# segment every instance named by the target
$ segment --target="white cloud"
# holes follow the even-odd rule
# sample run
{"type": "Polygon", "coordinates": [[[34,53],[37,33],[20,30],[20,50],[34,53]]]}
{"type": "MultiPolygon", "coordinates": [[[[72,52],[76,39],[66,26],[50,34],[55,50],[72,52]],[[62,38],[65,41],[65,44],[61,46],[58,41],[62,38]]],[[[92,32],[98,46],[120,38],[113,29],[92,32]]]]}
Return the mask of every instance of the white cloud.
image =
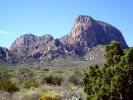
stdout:
{"type": "Polygon", "coordinates": [[[4,30],[0,30],[0,35],[6,35],[10,33],[4,30]]]}

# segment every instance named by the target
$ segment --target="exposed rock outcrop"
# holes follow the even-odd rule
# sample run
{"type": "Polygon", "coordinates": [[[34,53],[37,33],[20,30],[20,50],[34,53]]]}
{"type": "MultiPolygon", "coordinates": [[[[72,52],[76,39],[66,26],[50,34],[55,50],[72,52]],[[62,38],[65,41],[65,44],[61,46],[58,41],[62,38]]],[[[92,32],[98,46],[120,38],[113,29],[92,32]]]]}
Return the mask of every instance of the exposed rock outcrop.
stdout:
{"type": "Polygon", "coordinates": [[[48,34],[41,36],[36,39],[40,42],[41,41],[47,43],[52,42],[50,41],[54,40],[53,36],[49,35],[51,34],[48,34]]]}
{"type": "Polygon", "coordinates": [[[121,47],[124,49],[128,47],[120,31],[111,25],[108,24],[103,22],[94,20],[93,18],[89,16],[84,16],[82,15],[77,17],[73,27],[72,28],[72,29],[69,34],[67,41],[67,45],[68,44],[70,49],[74,49],[77,53],[83,52],[83,51],[88,49],[86,48],[90,48],[95,46],[99,44],[104,45],[110,43],[111,43],[112,40],[116,40],[116,41],[120,42],[121,47]]]}
{"type": "Polygon", "coordinates": [[[32,44],[36,41],[37,41],[37,36],[36,36],[32,34],[27,34],[23,35],[16,39],[12,44],[10,48],[10,50],[21,49],[28,46],[32,44]]]}
{"type": "Polygon", "coordinates": [[[0,63],[5,63],[6,61],[6,63],[11,61],[12,59],[11,60],[11,55],[8,49],[6,48],[0,47],[0,63]]]}
{"type": "Polygon", "coordinates": [[[67,43],[68,35],[66,35],[62,37],[61,36],[60,40],[62,44],[66,45],[67,43]]]}

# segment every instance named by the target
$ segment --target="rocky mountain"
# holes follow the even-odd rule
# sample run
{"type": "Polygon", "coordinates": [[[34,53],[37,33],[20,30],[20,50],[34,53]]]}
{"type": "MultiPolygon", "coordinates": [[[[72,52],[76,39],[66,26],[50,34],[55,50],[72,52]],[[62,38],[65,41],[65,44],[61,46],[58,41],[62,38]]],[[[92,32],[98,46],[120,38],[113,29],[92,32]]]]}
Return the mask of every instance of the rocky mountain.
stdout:
{"type": "MultiPolygon", "coordinates": [[[[81,15],[76,18],[76,19],[72,28],[69,34],[64,36],[59,39],[54,39],[51,35],[47,34],[43,36],[39,36],[39,37],[32,34],[26,34],[21,36],[14,41],[11,46],[9,50],[5,50],[1,49],[0,54],[2,55],[0,59],[7,59],[9,54],[10,54],[10,63],[11,62],[18,64],[25,64],[25,63],[33,65],[52,66],[77,66],[90,63],[97,62],[102,62],[104,59],[103,53],[104,51],[104,46],[109,43],[113,40],[120,42],[121,48],[125,49],[126,48],[128,47],[121,32],[117,29],[111,25],[104,22],[98,21],[89,16],[85,16],[81,15]]],[[[9,60],[5,60],[8,62],[9,60]]]]}
{"type": "Polygon", "coordinates": [[[23,35],[18,38],[14,41],[14,44],[13,42],[10,48],[10,50],[17,49],[21,49],[25,47],[30,45],[37,40],[37,37],[35,35],[31,34],[27,34],[23,35]]]}
{"type": "Polygon", "coordinates": [[[50,35],[48,34],[41,36],[38,37],[32,34],[25,34],[21,36],[15,40],[12,44],[10,48],[10,50],[20,50],[29,46],[30,46],[35,43],[42,42],[46,43],[51,42],[54,38],[50,35]]]}
{"type": "Polygon", "coordinates": [[[72,28],[72,29],[69,34],[67,40],[67,44],[69,44],[70,48],[70,49],[74,49],[77,53],[80,53],[85,51],[89,48],[91,48],[95,46],[100,44],[103,45],[110,43],[111,43],[112,40],[116,40],[116,41],[120,42],[121,47],[124,49],[128,47],[120,31],[111,25],[103,22],[94,20],[93,18],[89,16],[84,16],[82,15],[77,17],[73,27],[72,28]]]}

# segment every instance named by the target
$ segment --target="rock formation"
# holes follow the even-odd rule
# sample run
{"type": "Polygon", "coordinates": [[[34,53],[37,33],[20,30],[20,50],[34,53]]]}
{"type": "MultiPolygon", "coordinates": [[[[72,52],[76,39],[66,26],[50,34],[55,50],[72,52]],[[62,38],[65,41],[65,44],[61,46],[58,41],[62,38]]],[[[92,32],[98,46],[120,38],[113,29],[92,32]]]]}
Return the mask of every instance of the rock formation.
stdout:
{"type": "Polygon", "coordinates": [[[30,45],[36,41],[37,41],[37,37],[35,35],[31,34],[26,34],[24,35],[23,35],[16,39],[12,44],[10,48],[10,50],[19,49],[21,49],[22,48],[30,45]]]}
{"type": "Polygon", "coordinates": [[[54,39],[51,35],[47,34],[39,37],[32,34],[26,34],[21,36],[14,41],[11,46],[9,50],[7,49],[0,48],[0,59],[5,59],[1,61],[5,61],[15,64],[13,63],[21,64],[26,63],[34,65],[33,64],[35,63],[50,65],[49,62],[52,62],[53,59],[54,61],[53,65],[55,66],[55,63],[58,63],[66,65],[65,66],[69,65],[70,66],[74,64],[75,66],[80,65],[79,62],[83,62],[82,63],[86,61],[90,63],[96,62],[100,62],[104,60],[103,51],[104,53],[104,46],[107,44],[111,43],[112,40],[116,40],[116,41],[120,42],[121,48],[125,49],[126,48],[128,47],[121,32],[117,29],[111,25],[104,22],[98,21],[89,16],[85,16],[81,15],[76,18],[76,19],[73,27],[68,35],[66,35],[59,39],[54,39]],[[74,61],[69,61],[71,59],[74,61]]]}
{"type": "Polygon", "coordinates": [[[6,48],[0,47],[0,63],[5,63],[9,62],[10,63],[14,63],[10,61],[12,61],[11,55],[8,49],[6,48]]]}
{"type": "Polygon", "coordinates": [[[73,27],[72,26],[72,30],[71,30],[67,39],[67,43],[71,48],[69,49],[74,49],[78,53],[79,51],[79,53],[88,48],[90,48],[100,44],[103,45],[110,43],[111,43],[112,40],[116,40],[116,41],[120,42],[121,47],[124,49],[128,47],[120,31],[111,25],[108,24],[103,22],[94,20],[93,18],[89,16],[84,16],[82,15],[77,17],[73,27]]]}

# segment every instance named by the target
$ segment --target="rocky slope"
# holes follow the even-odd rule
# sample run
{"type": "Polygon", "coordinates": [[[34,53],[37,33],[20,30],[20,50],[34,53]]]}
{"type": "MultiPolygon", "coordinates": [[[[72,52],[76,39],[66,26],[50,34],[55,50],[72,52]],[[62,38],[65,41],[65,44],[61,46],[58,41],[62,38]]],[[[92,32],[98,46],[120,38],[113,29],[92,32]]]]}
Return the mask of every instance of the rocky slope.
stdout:
{"type": "MultiPolygon", "coordinates": [[[[12,61],[9,61],[18,64],[22,64],[27,63],[33,65],[57,66],[56,65],[56,64],[60,66],[76,66],[88,63],[98,62],[102,62],[104,58],[103,55],[104,50],[104,46],[109,43],[113,40],[120,42],[121,47],[124,49],[128,47],[120,31],[111,25],[94,19],[89,16],[85,16],[81,15],[76,18],[74,25],[71,30],[69,34],[59,39],[55,39],[50,35],[39,36],[39,37],[32,34],[27,34],[23,35],[16,39],[12,45],[11,46],[9,51],[11,56],[12,61]]],[[[2,54],[5,54],[2,52],[0,52],[2,54]]],[[[6,59],[5,55],[2,56],[4,56],[6,59]]]]}
{"type": "Polygon", "coordinates": [[[10,52],[7,48],[0,47],[0,64],[9,63],[13,64],[11,63],[13,63],[12,58],[12,56],[10,52]]]}

